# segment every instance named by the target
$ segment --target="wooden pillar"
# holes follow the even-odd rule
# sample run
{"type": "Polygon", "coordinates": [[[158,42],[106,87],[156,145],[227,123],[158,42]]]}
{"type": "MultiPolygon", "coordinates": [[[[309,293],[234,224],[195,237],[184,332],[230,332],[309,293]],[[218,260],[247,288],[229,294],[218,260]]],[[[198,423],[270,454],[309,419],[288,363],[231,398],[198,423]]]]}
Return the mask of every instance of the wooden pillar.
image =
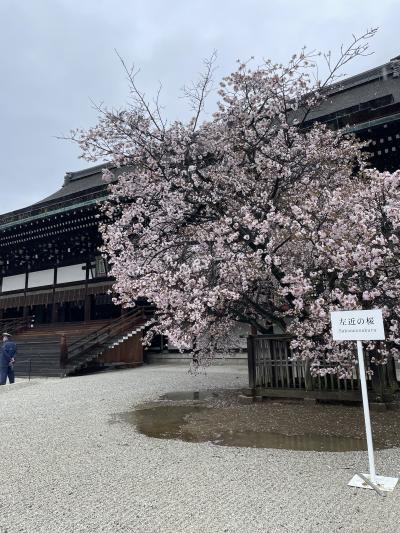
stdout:
{"type": "Polygon", "coordinates": [[[388,385],[391,390],[395,390],[399,389],[396,376],[396,370],[395,363],[394,359],[392,355],[388,355],[387,366],[388,385]]]}
{"type": "Polygon", "coordinates": [[[308,391],[312,391],[313,389],[313,380],[312,378],[310,369],[311,365],[309,358],[310,357],[307,357],[304,365],[305,373],[304,380],[305,378],[305,390],[308,391]]]}
{"type": "Polygon", "coordinates": [[[255,365],[254,342],[254,337],[252,336],[248,336],[247,341],[248,366],[249,380],[249,387],[253,390],[256,386],[255,371],[255,365]]]}
{"type": "Polygon", "coordinates": [[[68,359],[68,350],[66,336],[65,334],[62,334],[60,340],[60,368],[64,367],[67,363],[68,359]]]}
{"type": "Polygon", "coordinates": [[[25,318],[29,316],[29,308],[26,304],[27,297],[28,281],[29,272],[27,271],[26,270],[25,277],[25,284],[24,295],[23,314],[23,318],[25,318]]]}
{"type": "Polygon", "coordinates": [[[84,305],[84,321],[90,321],[91,319],[92,298],[91,295],[86,294],[85,296],[84,305]]]}
{"type": "Polygon", "coordinates": [[[58,318],[58,310],[59,304],[55,302],[55,290],[57,282],[57,266],[55,269],[54,267],[53,278],[52,300],[52,306],[51,323],[53,323],[57,322],[58,318]]]}
{"type": "Polygon", "coordinates": [[[377,396],[378,400],[383,398],[384,384],[382,378],[381,365],[378,364],[371,361],[371,359],[377,355],[373,352],[368,354],[364,352],[364,361],[366,370],[370,369],[372,372],[371,380],[372,388],[377,396]]]}
{"type": "Polygon", "coordinates": [[[86,275],[85,286],[84,307],[84,321],[90,321],[91,317],[91,297],[88,293],[88,284],[90,277],[91,267],[91,263],[89,259],[86,263],[86,275]]]}
{"type": "Polygon", "coordinates": [[[54,298],[53,297],[52,311],[51,322],[54,323],[58,321],[58,312],[59,304],[54,302],[54,298]]]}
{"type": "Polygon", "coordinates": [[[60,322],[65,322],[66,318],[65,317],[66,313],[65,306],[65,302],[62,302],[58,303],[59,319],[60,322]]]}

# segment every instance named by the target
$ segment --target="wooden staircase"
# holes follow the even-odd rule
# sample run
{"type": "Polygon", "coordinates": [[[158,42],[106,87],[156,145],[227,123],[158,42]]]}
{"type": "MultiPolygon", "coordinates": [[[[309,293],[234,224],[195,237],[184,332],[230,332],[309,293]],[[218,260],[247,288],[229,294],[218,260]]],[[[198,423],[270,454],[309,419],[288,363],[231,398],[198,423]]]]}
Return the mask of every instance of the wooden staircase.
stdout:
{"type": "MultiPolygon", "coordinates": [[[[147,319],[146,312],[142,309],[135,309],[126,313],[120,317],[99,328],[82,338],[70,343],[62,341],[61,348],[61,367],[63,376],[69,375],[75,372],[89,367],[95,362],[101,363],[106,362],[112,362],[112,357],[114,352],[119,353],[118,347],[126,343],[128,344],[130,339],[134,337],[141,339],[143,331],[146,325],[147,319]]],[[[137,342],[129,347],[138,353],[133,353],[129,360],[124,362],[133,365],[142,364],[143,360],[143,348],[141,342],[137,342]]]]}
{"type": "Polygon", "coordinates": [[[135,350],[141,353],[135,354],[138,363],[142,362],[141,332],[145,326],[146,318],[142,312],[134,311],[113,320],[98,320],[87,322],[45,324],[20,332],[14,336],[18,349],[18,354],[15,366],[17,376],[27,376],[30,370],[31,376],[66,376],[90,367],[101,367],[106,362],[113,363],[113,355],[117,355],[120,363],[119,347],[123,344],[128,342],[132,337],[136,336],[135,350]]]}

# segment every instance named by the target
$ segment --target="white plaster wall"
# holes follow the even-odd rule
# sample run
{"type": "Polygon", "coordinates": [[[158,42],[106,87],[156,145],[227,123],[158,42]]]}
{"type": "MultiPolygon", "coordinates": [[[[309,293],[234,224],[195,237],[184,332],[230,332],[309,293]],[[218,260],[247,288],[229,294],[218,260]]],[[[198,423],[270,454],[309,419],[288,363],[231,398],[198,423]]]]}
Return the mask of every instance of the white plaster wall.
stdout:
{"type": "Polygon", "coordinates": [[[28,276],[28,288],[38,287],[48,285],[52,285],[54,282],[54,269],[47,269],[45,270],[30,272],[28,276]]]}
{"type": "Polygon", "coordinates": [[[3,278],[2,283],[2,288],[1,292],[5,292],[14,290],[23,289],[25,288],[25,274],[20,274],[18,275],[8,276],[3,278]]]}
{"type": "Polygon", "coordinates": [[[86,272],[85,268],[86,266],[83,262],[82,264],[66,266],[64,267],[59,267],[57,270],[57,284],[77,281],[81,281],[86,279],[86,272]]]}

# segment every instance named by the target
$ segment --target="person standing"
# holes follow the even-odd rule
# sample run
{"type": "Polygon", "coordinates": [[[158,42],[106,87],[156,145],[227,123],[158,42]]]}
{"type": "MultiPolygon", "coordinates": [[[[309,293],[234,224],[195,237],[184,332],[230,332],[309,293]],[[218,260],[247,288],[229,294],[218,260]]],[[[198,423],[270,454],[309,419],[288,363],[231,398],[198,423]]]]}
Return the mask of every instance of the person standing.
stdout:
{"type": "Polygon", "coordinates": [[[0,356],[0,385],[6,385],[7,376],[11,385],[15,382],[14,364],[17,351],[17,347],[15,342],[10,339],[11,335],[8,333],[3,333],[3,343],[1,347],[0,356]]]}

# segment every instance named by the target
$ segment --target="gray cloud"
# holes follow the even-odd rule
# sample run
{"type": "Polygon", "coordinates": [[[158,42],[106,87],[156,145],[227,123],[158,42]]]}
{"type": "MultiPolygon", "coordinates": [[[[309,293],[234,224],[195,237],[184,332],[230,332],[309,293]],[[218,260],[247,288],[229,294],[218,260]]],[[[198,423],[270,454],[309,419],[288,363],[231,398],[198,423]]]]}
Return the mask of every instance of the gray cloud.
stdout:
{"type": "Polygon", "coordinates": [[[362,59],[348,67],[348,75],[385,62],[400,52],[397,46],[397,23],[400,13],[399,0],[351,0],[320,1],[310,0],[225,0],[171,1],[151,0],[34,0],[30,1],[0,0],[0,19],[3,27],[0,36],[1,64],[0,104],[0,128],[2,153],[0,213],[27,206],[55,191],[61,185],[65,171],[81,169],[89,165],[78,158],[79,152],[76,146],[55,138],[76,127],[88,127],[96,123],[96,112],[91,108],[90,99],[118,107],[125,104],[127,96],[127,83],[113,48],[141,68],[139,84],[148,95],[154,94],[160,80],[163,84],[162,100],[169,118],[187,118],[187,110],[179,92],[183,84],[196,77],[203,58],[218,50],[217,79],[232,70],[237,58],[246,59],[254,55],[260,62],[264,56],[283,62],[303,45],[323,50],[336,49],[342,41],[347,41],[353,32],[360,33],[368,27],[379,25],[381,30],[371,45],[376,54],[362,59]]]}

